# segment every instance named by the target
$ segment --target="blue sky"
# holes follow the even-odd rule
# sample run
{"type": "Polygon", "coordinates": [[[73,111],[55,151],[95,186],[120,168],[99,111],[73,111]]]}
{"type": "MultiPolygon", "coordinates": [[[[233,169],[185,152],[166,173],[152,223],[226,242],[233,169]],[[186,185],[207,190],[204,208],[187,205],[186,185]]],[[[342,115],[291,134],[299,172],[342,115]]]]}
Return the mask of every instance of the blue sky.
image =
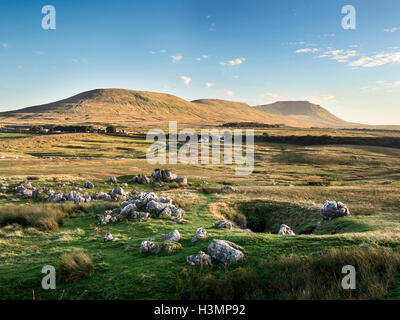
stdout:
{"type": "Polygon", "coordinates": [[[216,98],[247,102],[251,105],[269,103],[279,100],[309,100],[319,104],[346,120],[374,124],[400,124],[400,0],[327,1],[311,0],[252,1],[226,0],[142,0],[76,1],[0,0],[0,111],[45,103],[65,98],[83,91],[98,88],[123,88],[171,93],[188,100],[203,98],[216,98]],[[342,16],[341,7],[350,4],[356,8],[356,30],[344,30],[341,25],[342,16]],[[42,6],[51,4],[56,8],[56,30],[42,30],[42,6]]]}

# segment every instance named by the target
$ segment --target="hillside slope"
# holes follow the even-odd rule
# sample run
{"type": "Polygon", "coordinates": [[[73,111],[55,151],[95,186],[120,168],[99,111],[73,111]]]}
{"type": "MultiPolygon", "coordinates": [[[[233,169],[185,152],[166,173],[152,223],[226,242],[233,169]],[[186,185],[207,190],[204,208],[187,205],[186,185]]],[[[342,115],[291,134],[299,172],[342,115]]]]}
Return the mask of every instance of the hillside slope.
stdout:
{"type": "Polygon", "coordinates": [[[338,126],[348,127],[350,123],[343,120],[337,117],[319,105],[313,104],[307,101],[279,101],[274,103],[266,105],[255,106],[254,108],[261,111],[271,114],[286,116],[295,116],[304,121],[319,122],[329,126],[337,127],[338,126]]]}
{"type": "Polygon", "coordinates": [[[75,95],[69,98],[51,103],[0,113],[0,124],[22,124],[26,125],[39,124],[108,124],[144,126],[148,126],[159,123],[166,123],[170,120],[175,120],[181,123],[187,123],[201,125],[215,125],[230,122],[255,122],[273,124],[282,124],[295,127],[348,127],[353,125],[336,117],[321,107],[305,102],[296,102],[292,103],[280,102],[272,105],[252,107],[245,103],[214,99],[207,99],[195,100],[191,102],[169,94],[152,92],[121,89],[96,89],[75,95]]]}

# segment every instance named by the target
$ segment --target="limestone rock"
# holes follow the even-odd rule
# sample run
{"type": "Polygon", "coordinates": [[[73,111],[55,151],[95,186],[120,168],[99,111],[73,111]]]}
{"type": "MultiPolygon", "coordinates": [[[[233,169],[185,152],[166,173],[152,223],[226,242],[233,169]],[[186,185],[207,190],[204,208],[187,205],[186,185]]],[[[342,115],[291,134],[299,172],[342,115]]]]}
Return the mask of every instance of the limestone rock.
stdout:
{"type": "Polygon", "coordinates": [[[84,184],[84,188],[90,189],[94,188],[94,184],[89,181],[86,181],[84,184]]]}
{"type": "Polygon", "coordinates": [[[220,192],[225,193],[230,193],[237,192],[237,188],[236,190],[234,187],[226,185],[225,185],[220,188],[220,192]]]}
{"type": "Polygon", "coordinates": [[[241,260],[245,257],[243,248],[234,243],[229,241],[223,240],[213,239],[208,248],[208,252],[212,258],[216,259],[221,263],[227,264],[241,260]]]}
{"type": "Polygon", "coordinates": [[[215,222],[214,222],[213,226],[216,228],[223,228],[232,229],[232,224],[228,221],[223,220],[219,220],[215,222]]]}
{"type": "Polygon", "coordinates": [[[338,217],[350,215],[350,211],[349,210],[342,202],[330,201],[325,201],[320,211],[320,213],[324,220],[330,220],[338,217]]]}
{"type": "Polygon", "coordinates": [[[168,241],[179,242],[181,236],[180,235],[179,231],[177,230],[173,230],[173,231],[164,236],[164,240],[168,241]]]}
{"type": "Polygon", "coordinates": [[[203,227],[199,227],[196,231],[191,241],[194,242],[195,242],[206,239],[208,237],[208,233],[207,232],[203,227]]]}
{"type": "Polygon", "coordinates": [[[288,226],[284,224],[283,223],[280,227],[278,234],[279,235],[295,235],[295,234],[292,229],[288,226]]]}
{"type": "Polygon", "coordinates": [[[189,264],[193,266],[197,266],[199,265],[201,266],[210,265],[212,264],[210,255],[206,254],[202,251],[199,251],[199,253],[195,255],[191,255],[186,258],[186,260],[189,264]]]}

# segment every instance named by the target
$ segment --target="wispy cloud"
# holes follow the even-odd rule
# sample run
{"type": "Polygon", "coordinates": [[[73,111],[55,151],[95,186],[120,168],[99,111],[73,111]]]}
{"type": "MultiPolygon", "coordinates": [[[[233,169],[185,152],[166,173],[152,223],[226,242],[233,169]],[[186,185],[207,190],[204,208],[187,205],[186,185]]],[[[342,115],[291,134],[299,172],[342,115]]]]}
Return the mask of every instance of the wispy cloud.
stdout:
{"type": "Polygon", "coordinates": [[[244,58],[236,58],[236,59],[228,61],[224,61],[220,62],[221,65],[226,66],[232,66],[239,65],[246,61],[246,59],[244,58]]]}
{"type": "Polygon", "coordinates": [[[396,63],[400,62],[400,51],[396,51],[398,52],[386,53],[379,53],[375,55],[371,56],[366,56],[352,62],[348,64],[353,67],[375,67],[384,65],[390,63],[396,63]]]}
{"type": "Polygon", "coordinates": [[[205,88],[210,88],[215,86],[215,84],[213,83],[208,82],[206,83],[205,84],[205,88]]]}
{"type": "Polygon", "coordinates": [[[180,77],[184,82],[186,86],[189,86],[191,81],[193,80],[189,77],[183,75],[183,76],[180,77]]]}
{"type": "Polygon", "coordinates": [[[314,53],[319,51],[319,49],[317,48],[302,48],[297,50],[294,52],[299,53],[305,53],[310,52],[314,53]]]}
{"type": "Polygon", "coordinates": [[[388,28],[384,29],[384,32],[387,32],[392,33],[398,31],[400,31],[400,27],[391,27],[393,28],[388,28]]]}
{"type": "Polygon", "coordinates": [[[234,92],[230,90],[226,89],[225,90],[224,88],[223,93],[229,97],[232,97],[234,94],[234,92]]]}
{"type": "Polygon", "coordinates": [[[172,62],[174,63],[182,60],[183,58],[183,56],[179,55],[177,56],[171,56],[172,62]]]}
{"type": "Polygon", "coordinates": [[[207,59],[210,57],[207,55],[201,55],[201,57],[198,57],[194,59],[197,61],[201,61],[203,59],[207,59]]]}
{"type": "Polygon", "coordinates": [[[209,29],[209,31],[214,32],[212,31],[216,31],[215,24],[216,23],[211,23],[209,29]]]}
{"type": "Polygon", "coordinates": [[[356,50],[329,50],[331,51],[326,51],[322,53],[322,54],[317,57],[321,58],[325,58],[326,57],[339,62],[341,63],[345,63],[349,61],[349,59],[357,56],[358,54],[356,50]]]}
{"type": "Polygon", "coordinates": [[[9,47],[7,43],[3,43],[0,45],[4,48],[8,48],[9,47]]]}

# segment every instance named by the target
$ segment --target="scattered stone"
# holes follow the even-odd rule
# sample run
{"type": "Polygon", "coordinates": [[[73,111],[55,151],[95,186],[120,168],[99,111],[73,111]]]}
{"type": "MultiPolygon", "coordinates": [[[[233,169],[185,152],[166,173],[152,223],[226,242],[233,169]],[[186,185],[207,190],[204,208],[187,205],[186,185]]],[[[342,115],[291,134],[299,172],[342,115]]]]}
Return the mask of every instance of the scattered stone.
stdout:
{"type": "Polygon", "coordinates": [[[152,242],[146,240],[141,243],[140,252],[141,254],[145,253],[158,254],[160,251],[161,250],[159,246],[152,242]]]}
{"type": "Polygon", "coordinates": [[[294,187],[294,185],[292,184],[287,185],[290,187],[294,187]]]}
{"type": "Polygon", "coordinates": [[[0,184],[0,192],[6,193],[5,192],[7,191],[8,185],[7,183],[4,183],[0,184]]]}
{"type": "Polygon", "coordinates": [[[223,240],[213,239],[208,248],[208,252],[212,258],[216,259],[221,263],[227,264],[241,260],[245,257],[245,252],[243,248],[234,243],[229,241],[223,240]]]}
{"type": "Polygon", "coordinates": [[[173,181],[177,179],[177,175],[172,173],[168,170],[161,169],[157,169],[152,173],[151,177],[156,180],[173,181]]]}
{"type": "Polygon", "coordinates": [[[392,184],[392,181],[388,180],[389,181],[384,181],[383,184],[388,185],[388,184],[392,184]]]}
{"type": "Polygon", "coordinates": [[[120,214],[121,215],[127,217],[133,214],[137,211],[137,208],[135,204],[134,203],[130,203],[121,209],[120,214]]]}
{"type": "Polygon", "coordinates": [[[84,184],[84,188],[90,189],[94,188],[94,184],[89,181],[86,181],[84,184]]]}
{"type": "Polygon", "coordinates": [[[199,227],[196,231],[194,235],[194,236],[191,241],[194,242],[200,241],[206,239],[208,237],[208,233],[207,232],[203,227],[199,227]]]}
{"type": "Polygon", "coordinates": [[[187,178],[183,177],[178,177],[174,180],[178,183],[181,184],[187,184],[188,182],[187,178]]]}
{"type": "Polygon", "coordinates": [[[109,183],[117,183],[118,182],[116,177],[110,177],[108,180],[109,183]]]}
{"type": "Polygon", "coordinates": [[[132,179],[134,183],[145,184],[150,184],[151,182],[150,178],[143,174],[141,174],[137,176],[132,177],[134,178],[132,179]]]}
{"type": "Polygon", "coordinates": [[[91,197],[86,195],[87,196],[82,196],[79,191],[70,191],[68,195],[66,195],[66,200],[68,201],[72,201],[76,203],[78,203],[83,202],[81,203],[89,202],[91,201],[91,197]]]}
{"type": "Polygon", "coordinates": [[[106,225],[110,223],[116,222],[118,220],[117,217],[111,215],[112,210],[107,210],[105,216],[101,216],[97,219],[99,219],[99,224],[106,225]]]}
{"type": "Polygon", "coordinates": [[[316,206],[315,202],[309,202],[308,205],[314,207],[312,206],[316,206]]]}
{"type": "Polygon", "coordinates": [[[173,230],[173,231],[164,236],[164,240],[168,241],[179,242],[181,236],[180,235],[179,231],[177,230],[173,230]]]}
{"type": "Polygon", "coordinates": [[[292,229],[288,226],[284,224],[283,223],[280,227],[278,234],[279,235],[295,235],[295,234],[292,229]]]}
{"type": "Polygon", "coordinates": [[[232,186],[225,185],[221,187],[219,191],[223,193],[230,193],[237,192],[237,189],[232,186]]]}
{"type": "Polygon", "coordinates": [[[19,186],[22,187],[26,188],[27,189],[32,189],[32,185],[31,182],[27,181],[23,182],[21,182],[19,186]]]}
{"type": "Polygon", "coordinates": [[[324,220],[330,220],[338,217],[350,215],[350,211],[349,210],[342,202],[330,201],[326,200],[328,201],[325,201],[320,211],[320,213],[324,220]]]}
{"type": "Polygon", "coordinates": [[[111,197],[112,196],[103,192],[96,192],[92,197],[92,199],[96,200],[111,201],[114,199],[111,197]]]}
{"type": "Polygon", "coordinates": [[[121,186],[121,188],[127,188],[128,186],[128,184],[126,183],[122,183],[121,186]]]}
{"type": "Polygon", "coordinates": [[[65,201],[67,200],[66,196],[62,193],[56,193],[58,194],[53,194],[49,196],[48,201],[51,202],[60,202],[65,201]]]}
{"type": "Polygon", "coordinates": [[[215,222],[214,222],[213,226],[216,228],[223,228],[232,229],[232,224],[228,221],[223,220],[219,220],[215,222]]]}
{"type": "Polygon", "coordinates": [[[140,253],[144,253],[157,254],[161,252],[172,253],[181,248],[180,244],[176,242],[165,241],[160,243],[156,243],[152,241],[148,240],[141,242],[140,253]]]}
{"type": "Polygon", "coordinates": [[[191,255],[186,258],[186,260],[190,265],[195,266],[199,266],[212,265],[211,256],[207,254],[206,255],[203,251],[199,251],[199,253],[195,255],[191,255]]]}
{"type": "Polygon", "coordinates": [[[132,213],[131,217],[135,219],[147,219],[150,215],[150,213],[146,212],[139,212],[135,211],[137,212],[132,213]]]}
{"type": "Polygon", "coordinates": [[[116,241],[117,239],[118,238],[114,238],[111,233],[106,233],[104,237],[103,238],[103,242],[110,241],[116,241]]]}

